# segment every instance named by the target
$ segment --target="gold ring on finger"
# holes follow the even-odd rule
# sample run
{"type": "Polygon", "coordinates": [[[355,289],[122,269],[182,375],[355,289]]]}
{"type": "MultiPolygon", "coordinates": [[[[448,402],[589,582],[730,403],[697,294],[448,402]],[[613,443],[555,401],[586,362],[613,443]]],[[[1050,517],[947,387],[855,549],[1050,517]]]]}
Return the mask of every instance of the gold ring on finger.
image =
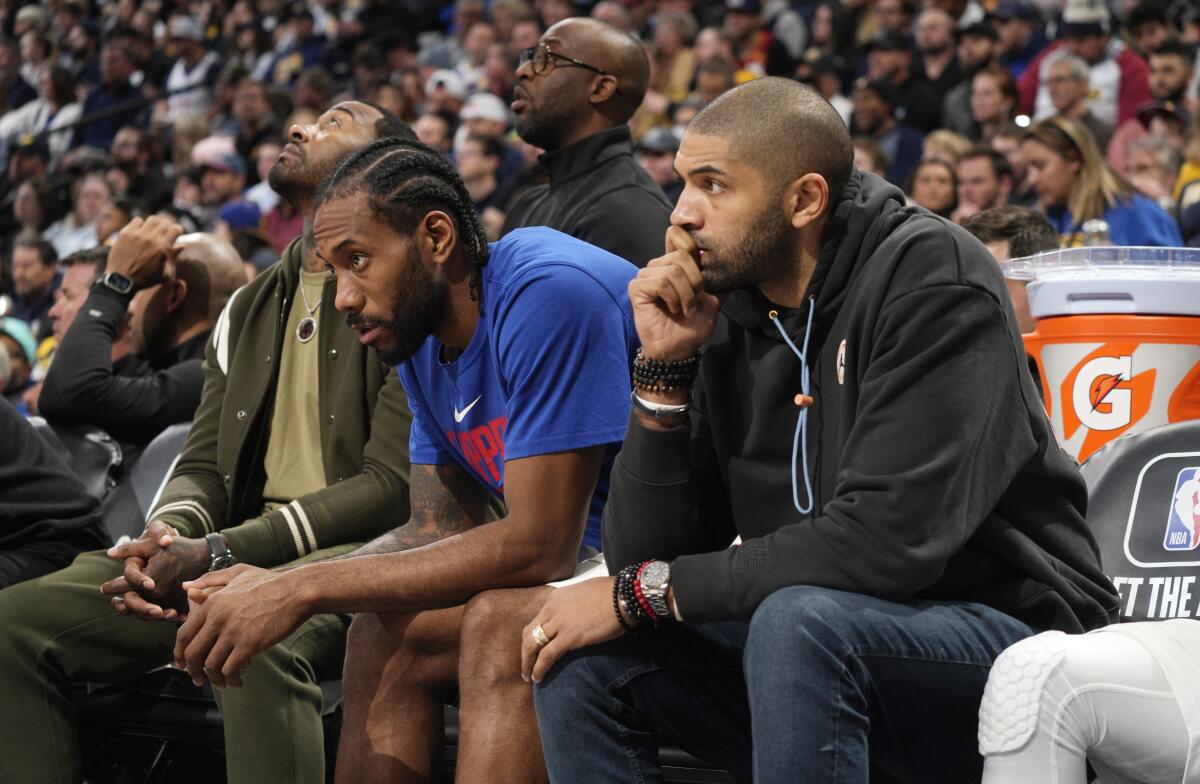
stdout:
{"type": "Polygon", "coordinates": [[[550,639],[541,625],[538,625],[532,630],[531,635],[536,644],[541,648],[543,648],[550,643],[550,639]]]}

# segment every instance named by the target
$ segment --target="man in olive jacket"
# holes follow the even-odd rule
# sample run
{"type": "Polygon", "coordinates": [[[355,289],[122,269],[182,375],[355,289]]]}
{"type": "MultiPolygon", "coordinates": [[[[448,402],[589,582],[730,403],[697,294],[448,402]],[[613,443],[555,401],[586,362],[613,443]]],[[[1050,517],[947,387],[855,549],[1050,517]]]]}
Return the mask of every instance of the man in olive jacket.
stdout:
{"type": "MultiPolygon", "coordinates": [[[[6,708],[0,721],[0,781],[73,782],[81,779],[79,754],[69,684],[80,681],[121,681],[168,662],[177,624],[187,607],[180,583],[239,561],[267,567],[334,556],[379,535],[408,519],[408,434],[411,418],[401,385],[336,313],[334,283],[304,238],[290,245],[281,261],[231,298],[206,348],[204,393],[185,447],[139,539],[108,551],[82,554],[70,567],[0,594],[0,689],[6,708]]],[[[225,724],[227,770],[229,782],[324,782],[321,681],[340,677],[349,615],[317,615],[253,665],[242,689],[217,692],[225,724]]],[[[325,112],[313,126],[292,126],[288,143],[271,173],[272,186],[311,221],[315,188],[344,155],[382,136],[412,134],[402,123],[365,104],[347,101],[325,112]]]]}

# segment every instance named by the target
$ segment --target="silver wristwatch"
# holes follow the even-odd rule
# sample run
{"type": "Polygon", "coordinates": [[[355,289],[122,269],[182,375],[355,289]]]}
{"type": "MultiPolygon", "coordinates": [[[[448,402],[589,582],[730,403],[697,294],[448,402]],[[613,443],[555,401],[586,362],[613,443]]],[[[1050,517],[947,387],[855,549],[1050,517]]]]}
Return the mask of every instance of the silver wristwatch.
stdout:
{"type": "Polygon", "coordinates": [[[650,562],[641,570],[638,580],[643,596],[660,621],[671,619],[673,615],[667,601],[667,593],[670,583],[671,566],[667,562],[655,560],[650,562]]]}
{"type": "Polygon", "coordinates": [[[222,536],[217,532],[206,534],[205,539],[209,544],[212,557],[211,563],[209,569],[210,572],[228,568],[238,563],[238,559],[226,545],[222,536]]]}

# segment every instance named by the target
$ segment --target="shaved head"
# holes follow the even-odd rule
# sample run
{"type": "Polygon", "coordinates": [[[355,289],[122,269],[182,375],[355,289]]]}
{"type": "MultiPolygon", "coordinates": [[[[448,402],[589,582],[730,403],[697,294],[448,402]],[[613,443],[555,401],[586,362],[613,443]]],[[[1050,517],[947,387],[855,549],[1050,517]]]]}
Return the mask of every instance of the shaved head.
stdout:
{"type": "Polygon", "coordinates": [[[546,31],[543,40],[557,39],[562,42],[563,51],[578,59],[600,68],[616,76],[620,94],[615,94],[607,103],[614,104],[616,123],[625,123],[641,104],[648,87],[650,68],[648,57],[642,44],[632,35],[609,23],[589,17],[573,17],[559,22],[546,31]]]}
{"type": "Polygon", "coordinates": [[[176,275],[187,282],[189,290],[189,299],[195,295],[197,308],[211,320],[216,319],[234,291],[246,282],[243,260],[233,246],[212,234],[194,233],[180,236],[175,243],[182,249],[175,263],[176,275]]]}
{"type": "Polygon", "coordinates": [[[697,114],[685,133],[722,138],[729,142],[732,153],[758,170],[772,189],[779,190],[803,175],[813,173],[821,175],[828,184],[831,202],[835,200],[849,177],[853,162],[853,147],[847,127],[835,109],[817,91],[789,79],[766,77],[749,82],[726,92],[697,114]]]}

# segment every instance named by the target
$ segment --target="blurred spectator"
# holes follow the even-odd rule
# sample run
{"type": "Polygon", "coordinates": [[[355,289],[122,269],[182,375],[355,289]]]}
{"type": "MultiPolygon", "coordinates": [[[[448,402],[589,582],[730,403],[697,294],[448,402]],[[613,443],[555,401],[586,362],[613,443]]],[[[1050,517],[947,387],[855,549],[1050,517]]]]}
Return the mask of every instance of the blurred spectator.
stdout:
{"type": "Polygon", "coordinates": [[[959,31],[957,55],[963,78],[947,92],[942,103],[942,123],[944,127],[966,137],[978,137],[979,131],[972,117],[971,102],[971,90],[975,74],[996,63],[999,50],[998,37],[992,25],[987,23],[976,23],[959,31]]]}
{"type": "MultiPolygon", "coordinates": [[[[963,227],[983,243],[998,262],[1006,261],[1011,258],[1022,258],[1059,248],[1059,235],[1042,214],[1032,209],[1010,205],[986,210],[973,216],[964,223],[963,227]]],[[[1022,333],[1032,332],[1036,325],[1030,312],[1026,292],[1026,281],[1005,278],[1017,320],[1017,326],[1022,333]]]]}
{"type": "Polygon", "coordinates": [[[454,71],[445,69],[434,72],[425,83],[425,108],[427,112],[436,111],[446,111],[456,115],[461,110],[468,95],[467,85],[460,75],[454,71]]]}
{"type": "Polygon", "coordinates": [[[20,74],[22,79],[31,86],[38,86],[44,73],[48,70],[51,64],[50,60],[53,50],[52,42],[42,33],[31,30],[19,36],[19,52],[21,61],[20,74]]]}
{"type": "Polygon", "coordinates": [[[18,139],[27,136],[43,136],[48,149],[49,159],[52,164],[58,162],[70,145],[72,133],[67,129],[79,119],[83,107],[75,100],[75,85],[69,73],[58,65],[44,69],[38,78],[38,98],[27,103],[19,109],[7,113],[0,117],[0,137],[10,145],[16,144],[18,139]]]}
{"type": "Polygon", "coordinates": [[[268,78],[272,85],[281,87],[290,86],[305,69],[321,63],[325,53],[327,42],[324,36],[315,33],[313,14],[306,8],[300,5],[292,14],[287,26],[289,44],[274,59],[268,69],[268,78]]]}
{"type": "Polygon", "coordinates": [[[633,17],[627,8],[616,0],[601,0],[592,7],[591,17],[612,25],[632,34],[637,35],[637,30],[633,17]]]}
{"type": "Polygon", "coordinates": [[[1152,200],[1167,212],[1174,215],[1176,206],[1173,195],[1182,159],[1177,150],[1161,138],[1147,136],[1130,143],[1127,154],[1125,173],[1138,192],[1152,200]]]}
{"type": "Polygon", "coordinates": [[[488,49],[495,41],[495,31],[491,24],[484,22],[477,22],[472,25],[464,38],[462,54],[454,69],[463,80],[468,93],[486,89],[487,83],[485,63],[488,49]]]}
{"type": "Polygon", "coordinates": [[[680,143],[679,138],[673,131],[665,128],[654,128],[644,135],[634,146],[640,165],[661,189],[671,205],[675,205],[683,189],[683,182],[674,170],[674,159],[680,143]]]}
{"type": "Polygon", "coordinates": [[[219,211],[213,233],[215,237],[230,244],[242,259],[244,271],[247,280],[252,280],[260,273],[278,261],[280,256],[273,248],[271,238],[263,226],[263,215],[252,201],[229,203],[219,211]]]}
{"type": "MultiPolygon", "coordinates": [[[[280,131],[272,114],[266,87],[251,77],[245,77],[238,82],[234,94],[231,111],[235,131],[237,152],[245,161],[257,161],[259,146],[267,142],[275,143],[281,135],[280,131]]],[[[260,172],[256,171],[247,177],[248,184],[253,185],[261,180],[260,172]]]]}
{"type": "Polygon", "coordinates": [[[950,164],[940,160],[925,160],[920,162],[914,171],[909,192],[912,203],[916,204],[943,218],[950,218],[957,206],[957,185],[954,169],[950,164]]]}
{"type": "Polygon", "coordinates": [[[452,149],[455,129],[454,114],[444,111],[423,113],[413,125],[413,130],[421,142],[445,155],[449,155],[452,149]]]}
{"type": "MultiPolygon", "coordinates": [[[[1184,127],[1188,126],[1192,119],[1187,102],[1187,92],[1195,74],[1195,48],[1176,41],[1170,41],[1156,48],[1149,56],[1150,77],[1149,88],[1153,101],[1169,112],[1178,114],[1184,127]]],[[[1109,163],[1119,171],[1125,170],[1125,154],[1130,143],[1150,133],[1147,124],[1143,122],[1142,111],[1147,105],[1139,107],[1138,116],[1124,122],[1115,131],[1106,149],[1109,163]]]]}
{"type": "Polygon", "coordinates": [[[51,322],[49,313],[54,301],[55,294],[62,283],[63,275],[57,271],[58,254],[50,243],[36,235],[23,234],[16,239],[11,255],[10,266],[13,281],[12,316],[28,325],[34,338],[39,339],[51,332],[51,322]]]}
{"type": "Polygon", "coordinates": [[[939,129],[930,133],[924,138],[921,156],[923,160],[939,160],[946,163],[952,167],[956,167],[962,156],[973,146],[969,138],[944,129],[939,129]]]}
{"type": "MultiPolygon", "coordinates": [[[[56,295],[54,305],[50,312],[53,324],[53,335],[56,345],[62,342],[86,301],[97,279],[106,271],[107,261],[110,250],[106,245],[75,253],[63,259],[63,282],[56,295]]],[[[104,355],[113,365],[114,372],[118,374],[136,374],[139,370],[140,360],[132,353],[128,318],[122,318],[118,323],[116,331],[111,338],[111,349],[104,355]]]]}
{"type": "Polygon", "coordinates": [[[97,237],[100,245],[110,244],[120,230],[135,218],[142,217],[143,210],[141,206],[135,202],[126,198],[112,198],[102,211],[97,226],[97,237]]]}
{"type": "Polygon", "coordinates": [[[490,7],[491,19],[496,31],[497,38],[501,41],[508,41],[512,36],[515,24],[519,21],[535,19],[531,5],[524,0],[493,0],[490,7]]]}
{"type": "Polygon", "coordinates": [[[1052,105],[1056,113],[1078,121],[1091,132],[1100,150],[1106,150],[1113,133],[1112,126],[1097,118],[1089,107],[1088,98],[1091,93],[1089,68],[1083,60],[1064,51],[1048,62],[1044,68],[1045,81],[1052,105]]]}
{"type": "Polygon", "coordinates": [[[244,197],[258,207],[261,213],[265,215],[279,203],[280,197],[271,187],[268,179],[269,171],[277,160],[282,149],[282,144],[278,140],[268,139],[256,147],[255,167],[258,183],[245,190],[244,197]]]}
{"type": "MultiPolygon", "coordinates": [[[[853,103],[842,91],[841,81],[838,75],[836,63],[831,57],[821,56],[810,57],[806,54],[797,67],[795,76],[797,80],[812,87],[830,103],[849,126],[853,103]]],[[[808,50],[815,55],[816,50],[808,50]]]]}
{"type": "Polygon", "coordinates": [[[1019,112],[1038,119],[1048,117],[1055,112],[1048,88],[1049,67],[1063,47],[1082,60],[1089,66],[1091,90],[1087,104],[1096,117],[1110,126],[1117,126],[1134,115],[1136,108],[1149,100],[1147,63],[1122,42],[1111,35],[1111,15],[1102,0],[1067,0],[1060,27],[1063,39],[1052,44],[1040,53],[1021,76],[1019,84],[1020,96],[1019,112]]]}
{"type": "Polygon", "coordinates": [[[1027,180],[1027,164],[1023,144],[1027,131],[1014,124],[1008,124],[997,129],[990,142],[990,147],[1005,156],[1013,173],[1013,190],[1009,197],[1009,203],[1032,208],[1037,202],[1037,194],[1027,180]]]}
{"type": "Polygon", "coordinates": [[[1148,58],[1155,50],[1167,43],[1176,41],[1178,34],[1173,21],[1168,14],[1166,5],[1155,0],[1144,0],[1136,4],[1125,18],[1125,27],[1128,32],[1131,43],[1144,58],[1148,58]]]}
{"type": "Polygon", "coordinates": [[[514,23],[511,36],[509,40],[509,48],[510,54],[514,60],[525,50],[534,46],[538,43],[543,32],[543,28],[535,17],[521,19],[514,23]]]}
{"type": "Polygon", "coordinates": [[[100,84],[89,92],[83,106],[82,126],[76,128],[72,147],[85,146],[101,149],[109,149],[118,130],[125,126],[146,127],[147,105],[140,91],[129,82],[135,68],[125,45],[125,36],[114,35],[105,41],[100,53],[99,70],[100,84]]]}
{"type": "Polygon", "coordinates": [[[124,195],[139,202],[150,210],[155,210],[170,201],[171,187],[156,163],[149,135],[141,128],[126,126],[117,131],[112,147],[113,164],[124,172],[129,182],[124,195]]]}
{"type": "Polygon", "coordinates": [[[0,114],[17,109],[37,97],[35,90],[23,79],[20,73],[20,54],[17,46],[12,40],[0,38],[0,114]]]}
{"type": "Polygon", "coordinates": [[[873,9],[874,22],[876,27],[876,34],[884,33],[906,39],[912,32],[913,19],[916,14],[916,4],[911,0],[876,0],[873,9]]]}
{"type": "Polygon", "coordinates": [[[736,85],[736,77],[733,63],[720,57],[714,57],[701,62],[696,72],[695,83],[695,90],[689,97],[701,107],[710,103],[718,97],[736,85]]]}
{"type": "Polygon", "coordinates": [[[912,76],[912,54],[905,39],[897,35],[885,32],[877,36],[868,46],[868,66],[866,76],[869,81],[887,80],[892,86],[894,116],[897,121],[923,133],[939,126],[941,97],[926,84],[918,81],[912,76]]]}
{"type": "Polygon", "coordinates": [[[229,56],[227,62],[241,66],[248,74],[260,83],[267,78],[273,56],[268,35],[261,25],[253,21],[237,24],[233,39],[234,51],[229,56]]]}
{"type": "Polygon", "coordinates": [[[467,100],[460,115],[462,124],[458,130],[458,135],[471,134],[492,139],[500,144],[501,161],[498,175],[501,189],[510,190],[524,173],[525,165],[522,155],[505,141],[511,115],[508,106],[496,96],[488,93],[477,93],[467,100]]]}
{"type": "Polygon", "coordinates": [[[211,107],[211,89],[215,84],[220,73],[219,58],[216,52],[206,51],[203,43],[204,35],[199,23],[191,16],[177,15],[169,19],[168,36],[178,55],[166,78],[165,84],[168,105],[167,121],[173,124],[186,117],[207,116],[211,107]]]}
{"type": "Polygon", "coordinates": [[[304,70],[295,81],[293,96],[295,107],[309,109],[317,113],[322,112],[330,104],[333,93],[333,83],[328,71],[322,66],[312,66],[304,70]]]}
{"type": "Polygon", "coordinates": [[[18,9],[14,17],[12,30],[13,36],[19,38],[28,33],[33,33],[43,35],[49,32],[49,20],[45,8],[35,4],[29,4],[18,9]]]}
{"type": "Polygon", "coordinates": [[[98,426],[120,442],[144,445],[169,425],[192,420],[199,403],[204,382],[201,361],[212,326],[234,291],[246,282],[241,260],[231,245],[206,234],[180,236],[181,229],[171,221],[155,217],[125,227],[110,251],[105,275],[92,287],[82,310],[87,316],[76,319],[58,346],[39,399],[39,411],[52,423],[98,426]],[[109,358],[115,338],[128,312],[132,351],[147,362],[136,375],[117,375],[109,358]]]}
{"type": "Polygon", "coordinates": [[[502,150],[500,143],[494,138],[469,134],[459,147],[456,153],[458,174],[462,177],[477,213],[481,215],[490,208],[504,212],[507,207],[508,195],[501,189],[498,177],[501,162],[502,150]]]}
{"type": "MultiPolygon", "coordinates": [[[[5,446],[0,452],[0,520],[0,589],[39,577],[67,566],[79,553],[108,545],[110,540],[101,522],[99,503],[86,490],[53,448],[11,404],[0,400],[0,442],[5,446]]],[[[7,367],[6,355],[0,358],[0,371],[7,367]]],[[[9,374],[3,371],[0,375],[0,387],[9,374]]]]}
{"type": "Polygon", "coordinates": [[[1012,169],[1007,160],[1002,154],[987,146],[979,146],[971,150],[960,159],[956,169],[958,188],[958,205],[952,217],[954,221],[961,224],[967,219],[980,212],[989,210],[1006,205],[1014,185],[1012,169]]]}
{"type": "Polygon", "coordinates": [[[994,64],[978,70],[972,78],[970,91],[971,113],[976,140],[986,142],[990,140],[998,127],[1011,123],[1013,119],[1018,97],[1015,85],[1008,71],[1002,67],[994,64]]]}
{"type": "Polygon", "coordinates": [[[1,317],[0,322],[0,350],[5,351],[8,373],[4,378],[0,378],[0,394],[11,404],[23,411],[27,410],[23,401],[23,394],[29,385],[36,348],[36,342],[27,324],[14,317],[1,317]]]}
{"type": "Polygon", "coordinates": [[[99,82],[99,66],[97,58],[97,34],[94,26],[81,22],[76,22],[70,27],[66,37],[64,51],[60,56],[60,62],[72,75],[79,85],[90,88],[99,82]]]}
{"type": "Polygon", "coordinates": [[[219,154],[203,160],[199,171],[201,179],[202,199],[203,206],[214,212],[226,204],[240,199],[245,189],[246,165],[238,154],[219,154]]]}
{"type": "MultiPolygon", "coordinates": [[[[793,56],[786,44],[775,36],[772,31],[764,26],[762,3],[758,0],[725,0],[725,14],[723,29],[733,43],[734,53],[738,67],[753,71],[759,75],[790,76],[793,69],[793,56]]],[[[795,58],[801,53],[797,49],[795,58]]]]}
{"type": "Polygon", "coordinates": [[[1182,241],[1178,228],[1170,216],[1150,200],[1136,192],[1131,184],[1107,165],[1090,133],[1078,122],[1062,116],[1055,116],[1039,122],[1030,129],[1023,145],[1028,162],[1028,177],[1050,222],[1061,235],[1063,246],[1071,247],[1083,244],[1082,226],[1089,220],[1102,219],[1107,223],[1109,238],[1114,245],[1179,246],[1182,241]]]}
{"type": "Polygon", "coordinates": [[[988,21],[997,33],[999,42],[999,62],[1008,69],[1014,80],[1019,79],[1032,61],[1046,46],[1048,42],[1042,29],[1038,12],[1029,0],[997,0],[988,16],[988,21]]]}
{"type": "Polygon", "coordinates": [[[74,192],[75,205],[73,210],[50,226],[44,233],[44,237],[54,245],[59,257],[65,257],[77,251],[89,249],[97,244],[97,222],[104,207],[114,195],[104,175],[94,172],[85,175],[75,183],[74,192]]]}
{"type": "Polygon", "coordinates": [[[698,32],[697,22],[690,13],[665,11],[656,15],[656,25],[653,42],[654,66],[652,70],[651,91],[663,95],[670,101],[681,101],[689,95],[692,80],[696,70],[696,55],[691,47],[698,32]]]}
{"type": "Polygon", "coordinates": [[[504,235],[519,227],[545,225],[595,244],[641,267],[660,254],[672,207],[656,183],[636,164],[628,121],[642,101],[648,86],[649,64],[644,48],[634,39],[613,26],[590,18],[570,19],[546,31],[538,46],[524,54],[518,70],[513,108],[517,132],[524,141],[545,151],[539,161],[548,172],[549,182],[526,190],[509,209],[503,228],[504,235]]]}
{"type": "Polygon", "coordinates": [[[901,184],[907,181],[922,153],[923,138],[920,132],[896,121],[894,116],[895,92],[890,82],[884,79],[869,81],[861,78],[856,86],[853,98],[854,110],[852,114],[851,131],[853,135],[870,137],[882,148],[889,162],[886,179],[894,184],[901,184]]]}
{"type": "Polygon", "coordinates": [[[869,171],[884,179],[890,164],[890,160],[881,145],[874,138],[863,136],[857,136],[853,138],[854,166],[863,171],[869,171]]]}
{"type": "Polygon", "coordinates": [[[18,186],[12,206],[17,235],[23,234],[39,236],[59,217],[61,204],[55,189],[44,180],[28,179],[18,186]]]}
{"type": "Polygon", "coordinates": [[[939,104],[951,89],[963,80],[963,73],[955,52],[954,20],[942,8],[928,7],[917,17],[915,25],[915,43],[918,56],[914,69],[917,80],[925,83],[938,95],[939,104]]]}

